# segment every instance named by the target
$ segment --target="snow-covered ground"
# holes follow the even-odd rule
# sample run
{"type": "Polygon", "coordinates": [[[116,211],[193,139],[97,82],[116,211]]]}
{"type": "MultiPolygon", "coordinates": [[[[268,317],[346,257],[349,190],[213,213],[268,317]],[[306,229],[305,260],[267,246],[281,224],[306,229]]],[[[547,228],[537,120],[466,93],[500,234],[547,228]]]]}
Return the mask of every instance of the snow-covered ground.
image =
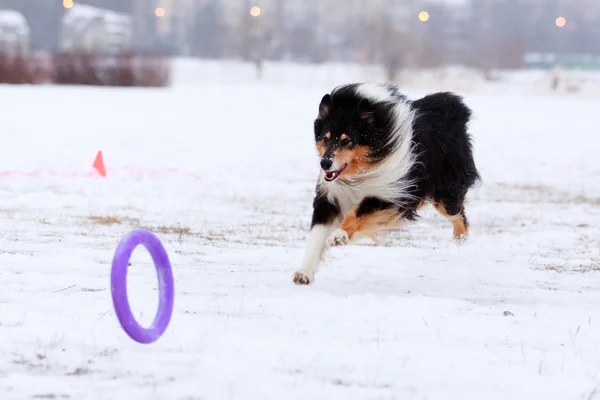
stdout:
{"type": "MultiPolygon", "coordinates": [[[[450,224],[431,209],[424,210],[422,220],[396,233],[389,247],[366,245],[332,249],[313,287],[296,287],[291,274],[299,265],[310,218],[313,187],[318,169],[311,128],[324,89],[290,82],[283,84],[206,84],[159,90],[57,87],[0,87],[0,399],[20,399],[590,399],[600,398],[600,138],[597,123],[600,101],[580,98],[466,95],[476,117],[472,124],[476,159],[484,184],[470,194],[467,212],[472,224],[470,242],[458,248],[452,241],[450,224]],[[169,252],[174,270],[176,294],[173,318],[165,335],[152,345],[136,344],[122,330],[112,309],[109,286],[110,261],[120,238],[135,227],[148,227],[160,237],[169,252]],[[90,166],[99,149],[103,150],[109,177],[97,177],[90,166]]],[[[157,305],[156,276],[148,254],[141,248],[135,252],[130,269],[130,297],[135,314],[146,325],[152,320],[157,305]]]]}
{"type": "MultiPolygon", "coordinates": [[[[463,93],[495,95],[499,93],[512,95],[559,96],[600,99],[600,71],[590,70],[563,69],[559,75],[560,79],[556,92],[551,89],[554,73],[550,70],[532,69],[491,71],[491,80],[486,80],[481,70],[459,66],[452,66],[436,69],[405,69],[400,71],[397,77],[397,83],[413,90],[449,90],[463,93]]],[[[298,86],[307,87],[330,87],[350,81],[377,81],[386,79],[386,71],[381,65],[348,63],[301,64],[277,61],[266,61],[263,65],[261,80],[270,84],[288,84],[292,82],[298,86]]],[[[210,84],[216,82],[229,85],[247,84],[256,80],[257,72],[253,63],[229,60],[204,60],[185,58],[177,58],[172,61],[174,81],[180,85],[210,84]]]]}

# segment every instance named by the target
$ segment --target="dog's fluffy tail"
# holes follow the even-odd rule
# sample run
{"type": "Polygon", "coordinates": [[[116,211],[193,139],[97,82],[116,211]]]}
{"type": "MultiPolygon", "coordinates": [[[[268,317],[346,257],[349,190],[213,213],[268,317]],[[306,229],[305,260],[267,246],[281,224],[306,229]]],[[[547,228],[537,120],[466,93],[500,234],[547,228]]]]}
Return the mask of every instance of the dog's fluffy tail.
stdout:
{"type": "Polygon", "coordinates": [[[462,97],[450,92],[441,92],[428,95],[411,103],[417,112],[414,124],[414,131],[416,135],[420,135],[420,140],[428,145],[425,147],[431,151],[435,150],[439,151],[438,157],[428,157],[432,160],[436,160],[441,164],[433,167],[431,172],[435,175],[438,170],[445,169],[447,173],[449,168],[458,169],[451,174],[460,177],[460,186],[470,187],[481,183],[481,177],[474,163],[472,151],[471,137],[468,131],[468,125],[472,116],[472,111],[464,102],[462,97]]]}

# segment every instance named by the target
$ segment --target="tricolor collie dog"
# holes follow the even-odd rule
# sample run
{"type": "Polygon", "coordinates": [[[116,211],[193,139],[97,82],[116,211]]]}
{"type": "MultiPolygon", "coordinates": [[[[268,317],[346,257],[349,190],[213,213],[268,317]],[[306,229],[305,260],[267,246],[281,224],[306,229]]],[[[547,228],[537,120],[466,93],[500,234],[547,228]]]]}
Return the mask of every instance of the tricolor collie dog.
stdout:
{"type": "Polygon", "coordinates": [[[327,246],[343,246],[361,237],[368,237],[378,243],[381,234],[388,230],[398,229],[403,222],[416,220],[418,208],[429,202],[452,223],[454,236],[457,241],[466,240],[469,224],[465,213],[464,200],[468,190],[480,179],[474,162],[470,137],[466,129],[472,113],[459,96],[451,93],[435,93],[414,101],[408,99],[392,84],[361,83],[340,86],[322,98],[314,125],[316,146],[320,159],[321,170],[316,187],[311,226],[305,255],[300,268],[294,273],[293,282],[303,286],[313,282],[322,256],[327,246]]]}

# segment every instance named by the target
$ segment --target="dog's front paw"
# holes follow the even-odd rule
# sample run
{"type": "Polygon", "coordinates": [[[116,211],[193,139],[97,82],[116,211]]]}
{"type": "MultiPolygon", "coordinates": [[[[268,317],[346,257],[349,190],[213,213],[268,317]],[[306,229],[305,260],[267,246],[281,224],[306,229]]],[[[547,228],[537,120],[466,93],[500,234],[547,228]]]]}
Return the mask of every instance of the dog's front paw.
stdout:
{"type": "Polygon", "coordinates": [[[298,285],[310,285],[314,280],[314,276],[309,276],[309,274],[305,271],[299,270],[294,273],[293,282],[298,285]]]}
{"type": "Polygon", "coordinates": [[[349,237],[347,233],[347,232],[342,229],[336,229],[329,237],[327,240],[327,244],[331,247],[342,246],[346,245],[349,241],[349,237]]]}

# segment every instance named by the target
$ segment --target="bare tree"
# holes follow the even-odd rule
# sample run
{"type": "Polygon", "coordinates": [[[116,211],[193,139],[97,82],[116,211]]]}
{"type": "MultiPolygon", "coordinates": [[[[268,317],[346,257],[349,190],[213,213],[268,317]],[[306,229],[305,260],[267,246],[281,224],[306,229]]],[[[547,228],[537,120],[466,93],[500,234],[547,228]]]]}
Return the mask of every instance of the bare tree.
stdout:
{"type": "Polygon", "coordinates": [[[263,69],[263,64],[266,53],[269,36],[265,27],[265,23],[262,16],[252,16],[249,12],[251,8],[247,7],[242,15],[241,24],[237,30],[237,42],[238,52],[243,60],[253,62],[256,68],[257,78],[261,80],[263,69]]]}
{"type": "Polygon", "coordinates": [[[390,81],[395,81],[400,69],[405,66],[412,47],[412,39],[409,33],[395,26],[389,14],[382,10],[378,13],[369,21],[367,21],[364,31],[363,44],[366,53],[371,60],[379,62],[384,66],[386,73],[386,78],[390,81]]]}
{"type": "Polygon", "coordinates": [[[191,39],[193,50],[193,54],[208,58],[218,58],[222,57],[226,54],[229,37],[229,33],[223,21],[223,11],[218,1],[212,0],[197,9],[192,30],[191,39]]]}
{"type": "Polygon", "coordinates": [[[481,70],[487,79],[492,79],[492,69],[519,68],[523,66],[523,57],[528,39],[532,40],[527,29],[532,23],[526,18],[532,14],[530,9],[531,5],[527,2],[519,2],[515,0],[506,0],[508,1],[484,5],[477,3],[473,3],[472,22],[467,26],[471,27],[470,36],[471,55],[467,63],[481,70]]]}

